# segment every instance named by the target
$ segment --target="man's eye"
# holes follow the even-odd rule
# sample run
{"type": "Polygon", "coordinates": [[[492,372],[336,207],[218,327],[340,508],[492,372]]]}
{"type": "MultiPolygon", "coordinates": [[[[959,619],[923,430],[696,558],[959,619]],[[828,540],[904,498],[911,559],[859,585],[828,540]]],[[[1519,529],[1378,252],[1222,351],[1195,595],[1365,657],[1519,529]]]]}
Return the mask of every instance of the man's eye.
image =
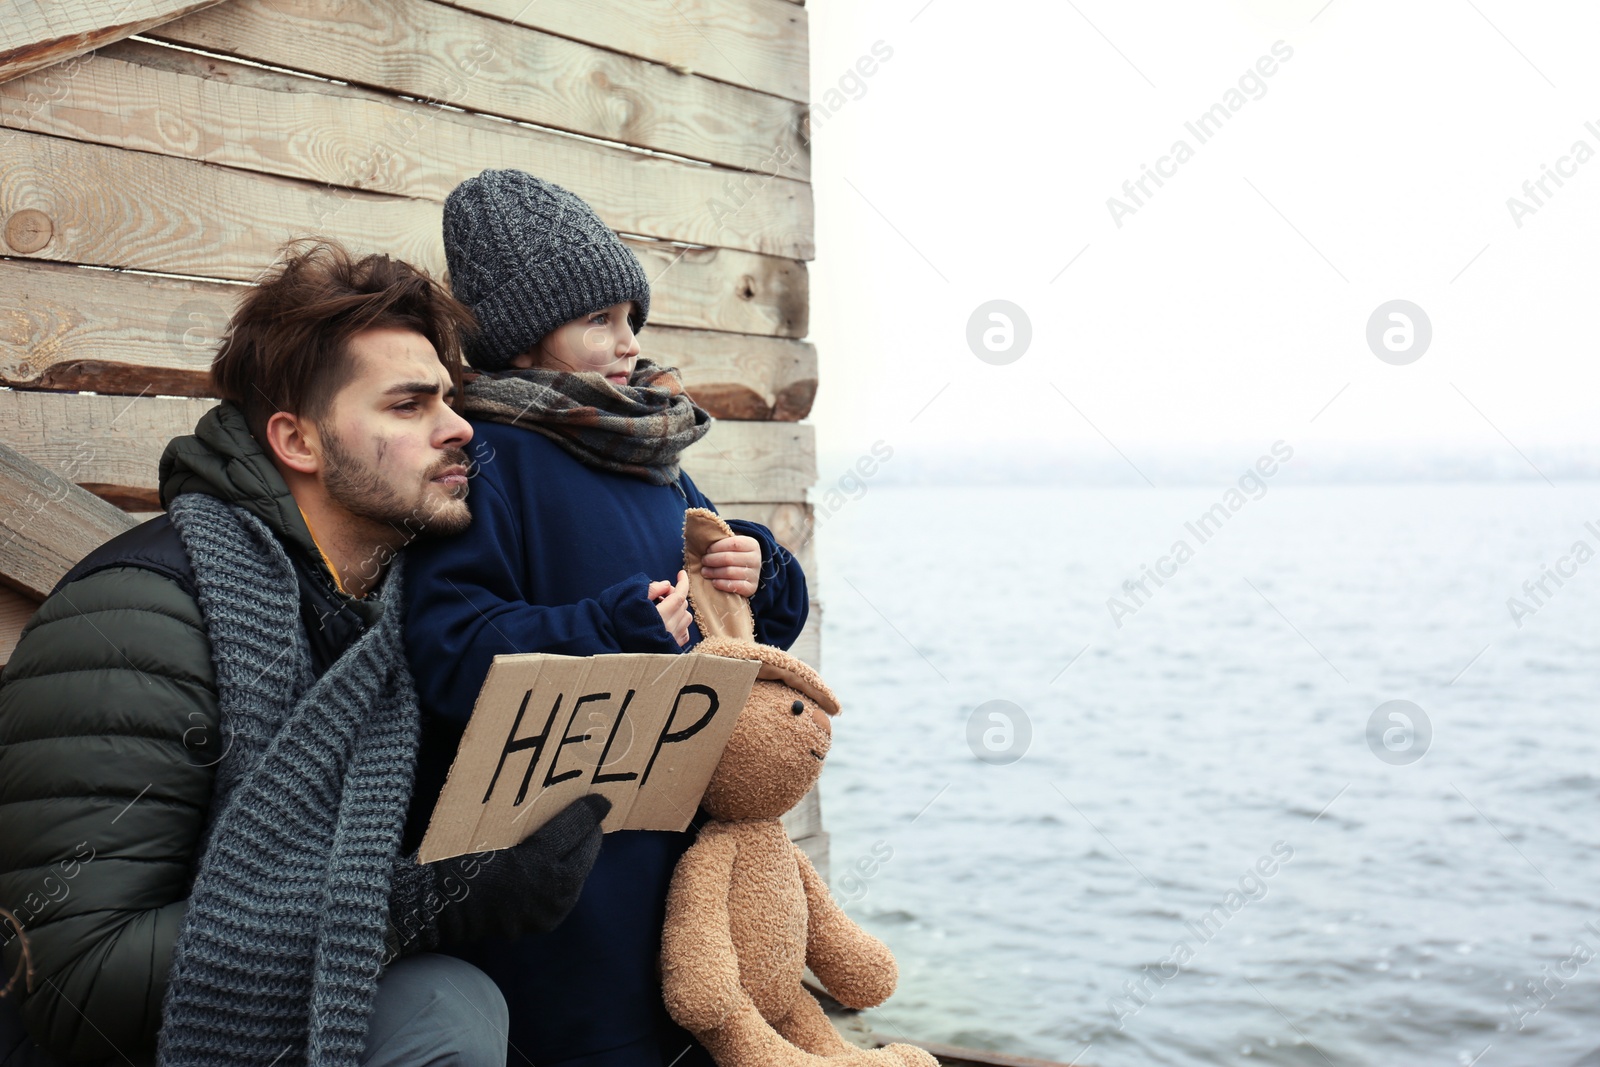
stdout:
{"type": "Polygon", "coordinates": [[[416,400],[410,400],[394,406],[394,410],[405,412],[413,412],[419,409],[420,405],[416,400]]]}

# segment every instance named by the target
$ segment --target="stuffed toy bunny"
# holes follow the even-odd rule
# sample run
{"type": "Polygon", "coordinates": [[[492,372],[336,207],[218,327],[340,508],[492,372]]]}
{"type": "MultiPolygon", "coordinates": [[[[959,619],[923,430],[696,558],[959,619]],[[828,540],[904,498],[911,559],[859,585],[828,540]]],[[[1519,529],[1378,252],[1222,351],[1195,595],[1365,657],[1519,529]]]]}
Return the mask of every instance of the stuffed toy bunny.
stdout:
{"type": "Polygon", "coordinates": [[[664,1001],[673,1019],[695,1035],[721,1067],[886,1067],[938,1067],[930,1053],[902,1043],[865,1051],[846,1043],[800,980],[807,964],[837,1001],[851,1008],[876,1007],[894,991],[898,970],[889,949],[846,916],[807,857],[790,839],[779,819],[816,783],[832,741],[829,717],[839,712],[837,700],[811,668],[780,649],[755,643],[753,617],[743,596],[715,589],[702,575],[701,559],[709,545],[733,532],[713,511],[689,509],[685,522],[685,557],[694,616],[705,637],[695,651],[760,662],[758,678],[703,796],[702,807],[711,817],[676,867],[668,895],[662,953],[664,1001]]]}

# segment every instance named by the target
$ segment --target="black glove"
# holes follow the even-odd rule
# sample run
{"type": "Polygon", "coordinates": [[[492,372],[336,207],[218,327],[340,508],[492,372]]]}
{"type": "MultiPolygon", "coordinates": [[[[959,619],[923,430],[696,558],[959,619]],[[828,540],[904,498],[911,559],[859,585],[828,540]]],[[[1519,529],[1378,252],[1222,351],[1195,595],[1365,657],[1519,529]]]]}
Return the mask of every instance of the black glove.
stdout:
{"type": "Polygon", "coordinates": [[[507,939],[554,928],[571,911],[602,846],[601,823],[613,805],[606,797],[590,794],[573,802],[526,840],[507,849],[455,857],[428,864],[418,864],[415,853],[395,859],[390,904],[390,927],[386,940],[389,959],[418,952],[466,945],[493,936],[507,939]]]}

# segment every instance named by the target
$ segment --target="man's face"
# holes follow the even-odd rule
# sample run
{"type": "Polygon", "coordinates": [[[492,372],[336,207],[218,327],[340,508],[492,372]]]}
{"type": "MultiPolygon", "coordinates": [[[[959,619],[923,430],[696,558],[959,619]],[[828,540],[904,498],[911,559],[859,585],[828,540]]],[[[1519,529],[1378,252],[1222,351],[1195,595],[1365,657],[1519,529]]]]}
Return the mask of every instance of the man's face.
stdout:
{"type": "Polygon", "coordinates": [[[427,337],[406,328],[381,328],[358,333],[348,343],[353,375],[335,396],[326,415],[316,424],[323,451],[322,481],[330,499],[358,518],[405,528],[414,534],[447,535],[462,532],[469,524],[466,444],[472,439],[472,427],[446,403],[452,391],[448,374],[427,337]]]}

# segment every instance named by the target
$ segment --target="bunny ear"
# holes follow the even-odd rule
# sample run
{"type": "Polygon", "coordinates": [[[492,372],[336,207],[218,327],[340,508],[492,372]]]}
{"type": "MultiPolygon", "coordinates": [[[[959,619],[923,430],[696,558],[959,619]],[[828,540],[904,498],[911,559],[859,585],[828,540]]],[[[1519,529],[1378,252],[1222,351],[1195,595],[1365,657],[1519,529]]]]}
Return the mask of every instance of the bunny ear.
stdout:
{"type": "Polygon", "coordinates": [[[757,680],[776,681],[809,697],[829,716],[837,716],[840,711],[838,699],[810,666],[788,653],[773,646],[725,638],[708,638],[695,647],[697,653],[759,662],[757,680]]]}
{"type": "Polygon", "coordinates": [[[684,525],[685,569],[688,575],[691,612],[704,637],[728,637],[754,642],[754,619],[747,600],[739,594],[718,589],[703,574],[703,558],[710,546],[721,539],[735,535],[730,526],[714,512],[704,508],[691,508],[686,512],[684,525]]]}

